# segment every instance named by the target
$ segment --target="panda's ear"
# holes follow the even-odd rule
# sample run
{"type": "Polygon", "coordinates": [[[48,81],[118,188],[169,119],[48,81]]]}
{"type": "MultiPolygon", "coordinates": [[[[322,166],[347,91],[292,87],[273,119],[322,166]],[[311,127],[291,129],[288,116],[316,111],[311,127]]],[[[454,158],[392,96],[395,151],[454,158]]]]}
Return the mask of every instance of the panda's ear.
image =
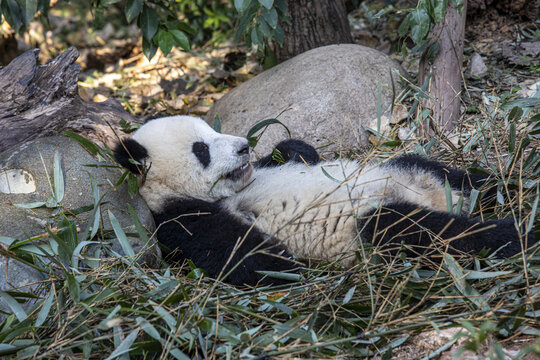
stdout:
{"type": "Polygon", "coordinates": [[[142,164],[144,159],[148,157],[148,153],[147,149],[135,140],[131,138],[127,138],[118,142],[115,146],[113,150],[114,156],[116,161],[121,165],[129,170],[133,173],[137,175],[143,174],[143,168],[141,165],[137,165],[135,162],[142,164]]]}

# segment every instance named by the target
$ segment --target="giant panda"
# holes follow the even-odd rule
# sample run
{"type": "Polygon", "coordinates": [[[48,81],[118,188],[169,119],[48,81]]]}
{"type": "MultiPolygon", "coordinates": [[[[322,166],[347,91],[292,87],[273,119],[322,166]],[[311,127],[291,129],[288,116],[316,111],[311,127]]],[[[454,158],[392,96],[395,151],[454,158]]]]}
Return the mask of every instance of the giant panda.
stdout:
{"type": "Polygon", "coordinates": [[[171,116],[148,121],[129,138],[121,140],[113,150],[117,162],[142,178],[140,192],[152,211],[156,222],[158,240],[172,251],[174,260],[190,259],[211,276],[236,284],[276,283],[281,281],[266,277],[260,271],[285,272],[299,267],[297,260],[309,261],[313,260],[338,261],[345,267],[351,267],[358,261],[355,252],[363,242],[380,246],[382,253],[394,254],[400,251],[436,258],[445,253],[477,252],[485,248],[501,257],[508,257],[522,251],[520,236],[512,219],[481,222],[477,219],[449,213],[445,185],[446,180],[452,188],[452,207],[458,206],[459,199],[465,199],[480,179],[419,156],[405,155],[379,164],[363,163],[349,159],[322,162],[314,148],[299,140],[289,139],[278,144],[279,156],[274,152],[251,164],[249,142],[244,138],[218,133],[200,118],[188,116],[171,116]]]}

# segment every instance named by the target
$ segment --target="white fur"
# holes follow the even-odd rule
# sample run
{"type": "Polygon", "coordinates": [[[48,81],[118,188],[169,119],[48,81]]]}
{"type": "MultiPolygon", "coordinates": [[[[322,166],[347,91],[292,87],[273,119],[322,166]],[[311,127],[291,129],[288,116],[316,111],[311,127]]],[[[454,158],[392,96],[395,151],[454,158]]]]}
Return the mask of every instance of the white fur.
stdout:
{"type": "MultiPolygon", "coordinates": [[[[446,200],[443,184],[429,173],[373,165],[363,166],[355,161],[334,161],[321,163],[310,167],[301,163],[288,163],[275,168],[263,168],[255,170],[250,184],[243,190],[225,200],[229,210],[249,223],[255,223],[259,229],[280,239],[290,251],[302,258],[334,259],[341,256],[341,260],[344,265],[351,265],[355,258],[348,251],[358,247],[361,240],[358,236],[357,219],[384,203],[403,201],[421,204],[426,207],[446,212],[446,200]]],[[[455,192],[453,198],[457,201],[460,195],[455,192]]]]}
{"type": "MultiPolygon", "coordinates": [[[[185,116],[176,116],[151,121],[139,129],[133,137],[149,151],[150,169],[141,190],[142,195],[153,210],[158,211],[167,197],[183,198],[190,197],[210,201],[221,199],[230,212],[248,224],[255,224],[261,231],[280,239],[287,249],[301,258],[332,260],[339,257],[344,265],[350,265],[355,261],[349,250],[358,247],[360,241],[356,227],[358,218],[386,202],[407,201],[446,212],[446,199],[443,184],[430,173],[373,165],[364,166],[356,161],[339,161],[323,162],[311,167],[301,163],[289,163],[276,167],[255,169],[247,184],[243,181],[219,180],[223,175],[247,162],[246,156],[239,156],[236,149],[247,141],[240,137],[218,134],[201,119],[185,116]],[[207,168],[203,167],[192,152],[191,147],[195,141],[203,141],[210,146],[211,162],[207,168]]],[[[460,194],[454,192],[454,201],[460,194]]]]}
{"type": "Polygon", "coordinates": [[[242,188],[243,184],[220,178],[224,175],[246,163],[249,159],[249,155],[243,156],[238,156],[237,152],[240,147],[247,144],[247,139],[217,133],[200,118],[185,116],[173,116],[150,121],[137,130],[132,138],[145,147],[149,154],[148,164],[149,168],[145,182],[140,191],[150,208],[154,210],[159,209],[163,204],[164,199],[174,197],[191,197],[211,201],[233,195],[242,188]],[[211,156],[211,161],[207,168],[203,167],[192,151],[193,142],[203,141],[208,145],[211,156]]]}

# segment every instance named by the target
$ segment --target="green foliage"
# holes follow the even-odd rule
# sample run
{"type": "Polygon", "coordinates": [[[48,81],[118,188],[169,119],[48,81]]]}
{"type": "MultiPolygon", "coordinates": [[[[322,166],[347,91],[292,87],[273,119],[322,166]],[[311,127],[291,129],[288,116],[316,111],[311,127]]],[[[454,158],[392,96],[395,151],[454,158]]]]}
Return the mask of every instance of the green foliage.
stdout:
{"type": "MultiPolygon", "coordinates": [[[[412,49],[413,53],[421,53],[425,52],[430,60],[438,53],[440,46],[434,39],[429,38],[429,33],[435,25],[440,23],[444,19],[449,1],[447,0],[420,0],[415,8],[405,9],[398,10],[408,12],[398,28],[398,35],[404,39],[410,38],[416,46],[412,49]]],[[[450,0],[450,4],[459,11],[463,8],[464,0],[450,0]]],[[[396,10],[392,6],[381,10],[374,16],[379,17],[396,10]]],[[[407,53],[407,49],[403,41],[402,51],[405,56],[407,53]]]]}
{"type": "Polygon", "coordinates": [[[260,138],[264,133],[269,126],[274,124],[278,124],[284,127],[290,137],[291,137],[291,133],[287,126],[278,120],[276,119],[266,119],[259,122],[252,127],[248,132],[246,136],[249,142],[250,147],[254,148],[257,144],[260,138]],[[255,134],[260,133],[257,135],[255,134]]]}
{"type": "MultiPolygon", "coordinates": [[[[199,45],[224,41],[229,37],[238,19],[238,26],[235,37],[238,42],[243,38],[248,46],[257,45],[260,50],[267,54],[266,45],[271,41],[275,40],[282,44],[284,33],[278,22],[280,18],[288,22],[286,0],[239,0],[223,1],[210,2],[202,0],[192,0],[177,2],[172,2],[165,0],[128,0],[124,3],[117,0],[88,0],[97,20],[109,11],[112,4],[122,8],[126,23],[136,22],[141,31],[143,39],[143,51],[146,57],[150,59],[154,56],[158,48],[167,56],[174,46],[190,52],[190,39],[199,45]]],[[[46,16],[50,5],[50,0],[0,0],[0,20],[4,19],[15,31],[25,32],[35,16],[46,16]]],[[[271,58],[273,54],[268,54],[271,58]]]]}
{"type": "Polygon", "coordinates": [[[234,0],[235,7],[240,14],[240,18],[236,34],[236,40],[239,41],[243,35],[247,46],[256,45],[263,51],[268,41],[274,40],[281,44],[283,43],[284,33],[278,21],[280,18],[284,21],[290,21],[286,14],[287,10],[287,5],[285,0],[234,0]]]}

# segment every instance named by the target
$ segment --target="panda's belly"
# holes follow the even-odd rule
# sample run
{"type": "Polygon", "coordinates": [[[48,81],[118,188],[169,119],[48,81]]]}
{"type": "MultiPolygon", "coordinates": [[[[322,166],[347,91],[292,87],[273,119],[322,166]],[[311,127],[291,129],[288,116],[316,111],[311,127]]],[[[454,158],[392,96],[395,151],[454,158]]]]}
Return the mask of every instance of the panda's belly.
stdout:
{"type": "Polygon", "coordinates": [[[308,167],[302,164],[286,164],[276,168],[258,169],[254,174],[252,183],[235,196],[225,200],[226,206],[239,217],[250,224],[254,223],[261,231],[280,239],[281,243],[290,251],[301,258],[331,260],[339,258],[344,265],[351,265],[354,258],[349,250],[357,248],[360,240],[358,235],[357,220],[358,216],[377,207],[383,197],[385,184],[388,180],[386,175],[372,174],[382,178],[375,180],[371,176],[359,175],[360,165],[355,162],[344,164],[334,162],[308,167]]]}

